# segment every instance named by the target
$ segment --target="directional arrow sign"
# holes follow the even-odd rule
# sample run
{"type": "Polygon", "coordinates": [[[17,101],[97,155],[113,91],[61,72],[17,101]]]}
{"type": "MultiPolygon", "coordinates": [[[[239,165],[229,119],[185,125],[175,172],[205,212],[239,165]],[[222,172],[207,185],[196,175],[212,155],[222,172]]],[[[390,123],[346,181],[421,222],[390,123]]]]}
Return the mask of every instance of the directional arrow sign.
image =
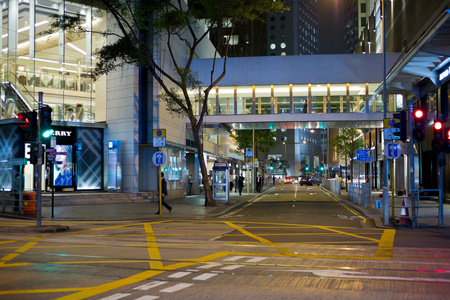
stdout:
{"type": "Polygon", "coordinates": [[[157,166],[161,166],[162,165],[166,162],[166,158],[165,154],[161,151],[156,151],[158,152],[155,152],[152,158],[153,163],[157,166]]]}
{"type": "Polygon", "coordinates": [[[402,150],[401,146],[397,143],[387,143],[385,148],[384,151],[385,156],[389,159],[397,159],[402,154],[402,150]]]}

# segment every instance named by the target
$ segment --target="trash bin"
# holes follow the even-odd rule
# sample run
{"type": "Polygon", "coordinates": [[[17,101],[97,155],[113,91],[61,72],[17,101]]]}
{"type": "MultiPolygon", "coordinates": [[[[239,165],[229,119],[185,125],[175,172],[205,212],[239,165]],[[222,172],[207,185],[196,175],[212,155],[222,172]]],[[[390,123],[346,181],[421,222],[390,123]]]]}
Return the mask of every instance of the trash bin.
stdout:
{"type": "Polygon", "coordinates": [[[23,192],[23,200],[22,202],[23,214],[35,214],[36,212],[36,192],[32,191],[28,192],[23,192]]]}

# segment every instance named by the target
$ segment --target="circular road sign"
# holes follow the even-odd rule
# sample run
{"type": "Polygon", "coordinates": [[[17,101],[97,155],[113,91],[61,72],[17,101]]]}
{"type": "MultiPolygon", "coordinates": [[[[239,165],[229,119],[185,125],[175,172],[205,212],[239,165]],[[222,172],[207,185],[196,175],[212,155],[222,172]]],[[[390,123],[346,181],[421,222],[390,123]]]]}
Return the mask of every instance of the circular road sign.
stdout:
{"type": "Polygon", "coordinates": [[[401,146],[397,143],[391,142],[392,143],[387,143],[385,149],[384,148],[384,153],[388,159],[397,159],[402,154],[402,150],[401,146]]]}
{"type": "Polygon", "coordinates": [[[165,154],[161,151],[156,151],[158,152],[155,152],[152,158],[153,163],[157,166],[161,166],[162,165],[166,162],[166,158],[165,154]]]}

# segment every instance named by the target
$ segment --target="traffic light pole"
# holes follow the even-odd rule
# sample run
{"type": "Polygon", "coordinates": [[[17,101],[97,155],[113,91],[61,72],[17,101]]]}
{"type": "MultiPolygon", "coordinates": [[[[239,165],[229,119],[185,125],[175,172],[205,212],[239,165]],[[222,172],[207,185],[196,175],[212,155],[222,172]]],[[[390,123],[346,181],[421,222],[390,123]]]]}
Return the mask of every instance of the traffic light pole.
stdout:
{"type": "Polygon", "coordinates": [[[415,195],[413,194],[415,189],[415,182],[414,161],[414,132],[413,134],[414,128],[414,118],[413,99],[409,99],[409,107],[410,113],[409,111],[410,119],[409,123],[410,127],[410,164],[411,188],[410,197],[411,195],[412,209],[412,218],[413,226],[415,226],[415,216],[416,212],[415,203],[415,195]]]}
{"type": "Polygon", "coordinates": [[[42,158],[43,152],[42,154],[41,139],[41,113],[43,105],[43,92],[38,92],[39,98],[39,109],[38,132],[38,155],[36,168],[37,170],[37,176],[36,199],[36,213],[37,227],[41,227],[41,207],[42,191],[41,187],[42,177],[42,158]]]}

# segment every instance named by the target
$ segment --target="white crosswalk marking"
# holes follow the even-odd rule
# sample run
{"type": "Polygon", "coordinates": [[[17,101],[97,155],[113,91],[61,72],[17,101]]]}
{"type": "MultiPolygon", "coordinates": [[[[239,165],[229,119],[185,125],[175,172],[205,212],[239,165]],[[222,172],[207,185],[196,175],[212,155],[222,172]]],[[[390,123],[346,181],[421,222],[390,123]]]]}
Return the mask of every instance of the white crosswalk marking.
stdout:
{"type": "Polygon", "coordinates": [[[221,268],[221,270],[234,270],[238,268],[243,267],[243,265],[231,265],[221,268]]]}
{"type": "Polygon", "coordinates": [[[235,256],[231,257],[224,259],[224,261],[236,261],[240,259],[247,257],[245,256],[235,256]]]}
{"type": "Polygon", "coordinates": [[[245,262],[251,263],[254,263],[267,259],[267,257],[257,257],[250,259],[245,262]]]}
{"type": "Polygon", "coordinates": [[[181,278],[190,274],[192,273],[190,272],[179,272],[172,274],[167,277],[171,278],[181,278]]]}
{"type": "Polygon", "coordinates": [[[269,257],[262,257],[244,256],[234,256],[224,259],[224,261],[236,261],[240,259],[248,258],[250,259],[245,262],[254,263],[267,259],[269,257]]]}
{"type": "Polygon", "coordinates": [[[208,269],[216,267],[223,265],[218,263],[217,264],[215,263],[212,264],[208,264],[197,267],[199,269],[208,269]]]}
{"type": "Polygon", "coordinates": [[[152,300],[160,298],[158,297],[160,296],[155,296],[145,295],[147,296],[143,296],[136,299],[134,300],[152,300]]]}
{"type": "Polygon", "coordinates": [[[166,281],[156,281],[143,285],[139,286],[134,288],[134,290],[148,290],[150,289],[164,284],[168,282],[166,281]]]}
{"type": "Polygon", "coordinates": [[[209,273],[205,273],[203,274],[193,278],[193,280],[206,280],[215,276],[219,274],[209,273]]]}
{"type": "Polygon", "coordinates": [[[128,294],[121,293],[117,293],[119,294],[112,295],[105,298],[99,299],[102,300],[114,300],[121,299],[130,295],[132,294],[126,293],[128,294]]]}
{"type": "Polygon", "coordinates": [[[162,292],[167,293],[171,293],[176,292],[185,288],[187,288],[193,285],[194,284],[183,283],[179,283],[181,284],[178,284],[169,288],[167,288],[159,291],[162,292]]]}

